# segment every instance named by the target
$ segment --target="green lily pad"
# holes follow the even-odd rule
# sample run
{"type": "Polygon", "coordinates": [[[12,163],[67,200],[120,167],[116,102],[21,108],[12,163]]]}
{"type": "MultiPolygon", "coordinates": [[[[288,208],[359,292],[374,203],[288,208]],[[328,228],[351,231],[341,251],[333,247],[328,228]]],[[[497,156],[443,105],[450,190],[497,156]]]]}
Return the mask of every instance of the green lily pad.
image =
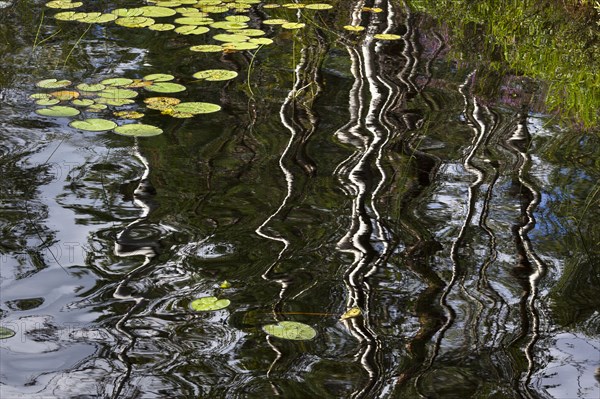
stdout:
{"type": "Polygon", "coordinates": [[[200,35],[209,32],[209,28],[202,26],[185,25],[176,28],[174,32],[185,35],[200,35]]]}
{"type": "Polygon", "coordinates": [[[99,112],[99,111],[107,109],[107,105],[103,104],[96,103],[91,105],[86,108],[86,111],[91,112],[99,112]]]}
{"type": "Polygon", "coordinates": [[[238,42],[234,43],[224,43],[222,46],[224,50],[229,51],[242,51],[255,49],[259,47],[259,45],[253,42],[238,42]]]}
{"type": "Polygon", "coordinates": [[[125,98],[110,98],[100,97],[95,99],[95,103],[116,106],[122,106],[131,104],[135,103],[135,101],[131,99],[125,98]]]}
{"type": "Polygon", "coordinates": [[[273,43],[273,40],[269,38],[252,38],[248,41],[259,45],[269,45],[273,43]]]}
{"type": "Polygon", "coordinates": [[[36,86],[43,88],[52,89],[65,87],[70,85],[72,82],[68,80],[46,79],[36,83],[36,86]]]}
{"type": "Polygon", "coordinates": [[[208,297],[204,297],[196,299],[190,303],[191,309],[195,311],[214,311],[224,309],[230,305],[230,299],[219,299],[213,296],[208,297]]]}
{"type": "Polygon", "coordinates": [[[251,18],[245,15],[228,15],[230,16],[226,16],[225,19],[226,21],[237,22],[247,22],[251,20],[251,18]]]}
{"type": "Polygon", "coordinates": [[[300,29],[304,27],[305,27],[305,23],[300,23],[288,22],[281,25],[283,29],[287,29],[291,30],[300,29]]]}
{"type": "Polygon", "coordinates": [[[12,337],[16,334],[15,331],[5,327],[0,327],[0,339],[6,339],[12,337]]]}
{"type": "Polygon", "coordinates": [[[72,127],[80,130],[98,132],[111,130],[118,126],[116,123],[112,121],[104,119],[92,118],[80,120],[70,122],[69,125],[72,127]]]}
{"type": "Polygon", "coordinates": [[[196,52],[220,52],[224,49],[220,46],[216,45],[198,45],[190,47],[190,50],[196,52]]]}
{"type": "Polygon", "coordinates": [[[43,106],[51,106],[60,103],[60,100],[55,98],[50,98],[52,99],[40,99],[34,102],[38,105],[43,106]]]}
{"type": "Polygon", "coordinates": [[[78,85],[77,84],[76,88],[82,91],[91,92],[96,92],[104,90],[106,86],[102,84],[90,84],[82,83],[78,85]]]}
{"type": "Polygon", "coordinates": [[[61,101],[66,101],[78,98],[80,94],[76,91],[68,90],[60,90],[62,91],[58,91],[50,93],[51,96],[61,101]]]}
{"type": "Polygon", "coordinates": [[[160,6],[145,6],[140,8],[142,11],[142,15],[145,17],[168,17],[176,14],[176,11],[171,8],[164,7],[160,6]]]}
{"type": "Polygon", "coordinates": [[[211,81],[221,81],[233,79],[238,76],[238,73],[234,71],[222,69],[213,69],[209,70],[199,71],[192,76],[197,79],[211,81]]]}
{"type": "Polygon", "coordinates": [[[169,74],[155,73],[157,74],[152,74],[144,76],[143,79],[147,81],[162,82],[170,81],[174,79],[174,76],[169,74]]]}
{"type": "Polygon", "coordinates": [[[250,37],[254,37],[263,36],[267,33],[262,30],[258,29],[243,29],[241,30],[237,30],[233,33],[250,37]]]}
{"type": "Polygon", "coordinates": [[[313,4],[308,4],[304,7],[307,9],[316,10],[325,10],[332,9],[333,7],[333,6],[329,4],[319,3],[315,3],[313,4]]]}
{"type": "Polygon", "coordinates": [[[248,27],[248,24],[244,22],[226,21],[219,21],[211,24],[210,25],[211,28],[230,30],[243,29],[248,27]]]}
{"type": "Polygon", "coordinates": [[[160,4],[160,6],[165,7],[173,8],[181,6],[184,3],[180,1],[159,1],[161,2],[156,2],[160,4]]]}
{"type": "Polygon", "coordinates": [[[400,35],[390,34],[376,34],[373,36],[375,39],[384,40],[397,40],[401,39],[401,37],[400,35]]]}
{"type": "Polygon", "coordinates": [[[108,86],[125,86],[130,84],[133,83],[133,80],[128,78],[110,78],[102,81],[101,80],[101,84],[108,86]]]}
{"type": "Polygon", "coordinates": [[[114,129],[114,132],[123,135],[127,136],[144,137],[149,137],[159,135],[163,133],[162,129],[155,126],[144,124],[135,123],[133,124],[128,124],[119,126],[114,129]]]}
{"type": "Polygon", "coordinates": [[[95,103],[94,102],[94,101],[90,99],[77,99],[72,101],[72,104],[76,106],[89,106],[95,103]]]}
{"type": "Polygon", "coordinates": [[[165,93],[173,93],[180,92],[186,90],[185,86],[179,84],[167,82],[159,82],[153,84],[149,86],[145,86],[144,89],[152,92],[165,93]]]}
{"type": "Polygon", "coordinates": [[[71,11],[67,11],[69,12],[60,12],[54,15],[54,18],[58,20],[65,21],[72,21],[77,20],[77,17],[74,16],[78,13],[71,11]]]}
{"type": "Polygon", "coordinates": [[[95,16],[89,15],[83,19],[79,19],[80,22],[89,23],[99,23],[97,24],[105,23],[113,21],[117,19],[117,16],[113,14],[102,14],[95,16]]]}
{"type": "Polygon", "coordinates": [[[224,13],[230,10],[229,9],[229,8],[225,6],[222,6],[217,5],[213,6],[206,6],[201,8],[201,9],[203,12],[212,13],[224,13]]]}
{"type": "Polygon", "coordinates": [[[220,0],[198,0],[197,3],[197,5],[202,6],[216,5],[221,4],[222,1],[220,0]]]}
{"type": "Polygon", "coordinates": [[[317,334],[315,329],[308,325],[302,323],[290,321],[282,321],[278,323],[266,325],[262,327],[263,331],[269,335],[279,338],[290,340],[312,340],[317,334]]]}
{"type": "Polygon", "coordinates": [[[302,3],[285,3],[287,4],[283,4],[282,7],[290,9],[300,9],[305,8],[306,5],[302,3]]]}
{"type": "Polygon", "coordinates": [[[248,40],[249,38],[248,36],[233,34],[218,34],[212,37],[216,40],[218,41],[231,43],[240,42],[244,42],[248,40]]]}
{"type": "Polygon", "coordinates": [[[354,32],[358,32],[366,30],[364,26],[356,25],[346,25],[342,27],[348,31],[354,32]]]}
{"type": "Polygon", "coordinates": [[[175,105],[181,103],[181,100],[171,97],[151,97],[144,100],[144,102],[149,109],[153,109],[162,111],[171,108],[175,105]]]}
{"type": "Polygon", "coordinates": [[[102,98],[117,99],[128,99],[137,97],[138,93],[134,90],[116,87],[110,87],[97,94],[102,98]]]}
{"type": "Polygon", "coordinates": [[[175,29],[175,25],[171,24],[156,24],[149,26],[148,29],[155,31],[167,31],[175,29]]]}
{"type": "Polygon", "coordinates": [[[263,24],[270,25],[281,25],[285,23],[288,23],[289,21],[285,19],[269,19],[262,21],[263,24]]]}
{"type": "Polygon", "coordinates": [[[65,106],[61,106],[57,105],[58,106],[52,106],[48,108],[44,108],[38,109],[35,112],[40,115],[44,116],[59,117],[70,117],[78,115],[80,111],[72,107],[65,106]]]}
{"type": "Polygon", "coordinates": [[[200,102],[183,102],[174,106],[173,111],[194,114],[205,114],[217,112],[221,110],[221,106],[216,104],[200,102]]]}
{"type": "Polygon", "coordinates": [[[146,17],[136,16],[138,17],[124,17],[116,19],[115,22],[118,25],[130,28],[139,28],[151,26],[155,23],[154,19],[146,17]]]}
{"type": "Polygon", "coordinates": [[[120,111],[112,113],[117,117],[125,119],[138,119],[142,118],[145,114],[135,111],[120,111]]]}
{"type": "Polygon", "coordinates": [[[282,6],[279,4],[271,3],[267,3],[262,6],[263,8],[268,9],[280,8],[282,6]]]}
{"type": "Polygon", "coordinates": [[[74,2],[62,0],[54,0],[46,3],[45,5],[50,8],[59,9],[68,9],[77,8],[83,5],[83,3],[81,2],[74,2]]]}
{"type": "Polygon", "coordinates": [[[212,19],[207,17],[199,16],[198,17],[194,16],[195,17],[184,17],[175,19],[175,23],[182,25],[192,25],[196,26],[207,25],[211,24],[215,21],[212,19]]]}
{"type": "Polygon", "coordinates": [[[112,10],[111,13],[119,17],[133,17],[140,16],[142,15],[144,11],[140,8],[134,8],[130,9],[124,8],[120,8],[118,9],[112,10]]]}

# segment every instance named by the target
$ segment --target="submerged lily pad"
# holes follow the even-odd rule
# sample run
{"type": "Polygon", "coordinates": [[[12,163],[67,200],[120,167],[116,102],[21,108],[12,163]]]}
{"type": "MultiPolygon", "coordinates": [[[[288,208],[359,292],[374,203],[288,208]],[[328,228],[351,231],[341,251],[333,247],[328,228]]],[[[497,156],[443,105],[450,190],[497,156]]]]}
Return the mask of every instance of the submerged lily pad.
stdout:
{"type": "Polygon", "coordinates": [[[127,119],[138,119],[142,118],[145,114],[135,111],[120,111],[112,113],[116,116],[120,118],[127,119]]]}
{"type": "Polygon", "coordinates": [[[293,340],[311,340],[317,335],[316,331],[310,326],[303,323],[288,321],[282,321],[276,324],[265,325],[262,329],[269,335],[284,339],[293,340]]]}
{"type": "Polygon", "coordinates": [[[213,296],[208,297],[204,297],[196,299],[190,303],[191,310],[200,311],[214,311],[224,309],[230,305],[230,299],[219,299],[213,296]]]}
{"type": "Polygon", "coordinates": [[[62,88],[70,85],[72,82],[68,80],[46,79],[36,83],[36,86],[43,88],[51,89],[62,88]]]}
{"type": "Polygon", "coordinates": [[[164,110],[170,108],[175,105],[181,103],[181,100],[171,97],[151,97],[144,100],[147,105],[147,108],[151,109],[160,110],[164,110]]]}
{"type": "Polygon", "coordinates": [[[190,50],[196,52],[220,52],[224,49],[220,46],[216,45],[198,45],[190,47],[190,50]]]}
{"type": "Polygon", "coordinates": [[[35,112],[40,115],[44,116],[61,117],[70,117],[78,115],[80,111],[72,107],[65,106],[61,106],[57,105],[58,106],[52,106],[48,108],[44,108],[38,109],[35,112]]]}
{"type": "Polygon", "coordinates": [[[376,34],[373,36],[375,39],[384,40],[397,40],[401,39],[401,37],[400,35],[390,34],[376,34]]]}
{"type": "Polygon", "coordinates": [[[144,137],[149,137],[159,135],[163,133],[162,129],[155,126],[144,124],[135,123],[133,124],[128,124],[119,126],[114,129],[114,132],[123,135],[127,136],[144,137]]]}
{"type": "Polygon", "coordinates": [[[197,79],[209,81],[221,81],[233,79],[238,76],[237,72],[231,70],[219,69],[213,69],[209,70],[199,71],[192,76],[197,79]]]}
{"type": "Polygon", "coordinates": [[[164,82],[159,82],[153,84],[149,86],[143,87],[147,90],[152,92],[167,93],[173,93],[180,92],[186,90],[185,86],[176,83],[164,82]]]}
{"type": "Polygon", "coordinates": [[[16,334],[15,331],[5,327],[0,327],[0,339],[6,339],[12,337],[16,334]]]}
{"type": "Polygon", "coordinates": [[[174,111],[178,112],[194,114],[204,114],[217,112],[221,110],[221,106],[216,104],[201,102],[183,102],[172,107],[174,111]]]}
{"type": "Polygon", "coordinates": [[[98,132],[111,130],[118,126],[115,122],[109,120],[94,118],[90,118],[88,119],[73,121],[68,124],[72,127],[80,130],[98,132]]]}

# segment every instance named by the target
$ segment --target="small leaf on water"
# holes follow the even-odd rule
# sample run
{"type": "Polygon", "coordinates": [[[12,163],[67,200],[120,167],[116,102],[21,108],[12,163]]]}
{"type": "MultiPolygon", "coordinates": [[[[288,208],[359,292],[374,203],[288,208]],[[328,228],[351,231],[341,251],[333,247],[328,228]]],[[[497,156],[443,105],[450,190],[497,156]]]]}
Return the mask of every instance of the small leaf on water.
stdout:
{"type": "Polygon", "coordinates": [[[0,327],[0,339],[6,339],[11,337],[15,335],[17,333],[11,329],[4,327],[0,327]]]}
{"type": "Polygon", "coordinates": [[[50,94],[44,93],[34,93],[29,96],[29,99],[33,99],[37,100],[44,99],[49,99],[51,98],[50,94]]]}
{"type": "Polygon", "coordinates": [[[345,25],[343,28],[346,30],[353,32],[357,32],[364,31],[365,29],[365,27],[358,25],[345,25]]]}
{"type": "Polygon", "coordinates": [[[158,6],[144,6],[139,8],[142,10],[142,15],[145,17],[168,17],[176,14],[176,11],[170,8],[158,6]]]}
{"type": "Polygon", "coordinates": [[[127,136],[144,137],[149,137],[159,135],[163,133],[162,129],[155,126],[143,124],[135,123],[133,124],[128,124],[119,126],[114,129],[114,132],[123,135],[127,136]]]}
{"type": "Polygon", "coordinates": [[[263,36],[267,33],[262,30],[258,29],[242,29],[240,30],[232,31],[233,33],[250,37],[256,37],[263,36]]]}
{"type": "Polygon", "coordinates": [[[302,3],[285,3],[287,4],[283,4],[282,7],[290,9],[300,9],[305,8],[306,5],[302,3]]]}
{"type": "Polygon", "coordinates": [[[256,49],[260,46],[254,42],[238,42],[234,43],[223,43],[222,47],[224,51],[240,51],[256,49]]]}
{"type": "Polygon", "coordinates": [[[263,331],[269,335],[284,339],[293,340],[312,340],[316,335],[316,331],[310,326],[303,323],[288,321],[282,321],[276,324],[271,324],[263,326],[263,331]]]}
{"type": "Polygon", "coordinates": [[[55,105],[60,103],[60,100],[55,98],[53,99],[40,99],[34,102],[38,105],[43,106],[48,106],[55,105]]]}
{"type": "Polygon", "coordinates": [[[204,34],[210,31],[210,29],[203,26],[184,25],[184,26],[177,27],[175,30],[176,33],[184,35],[199,35],[204,34]]]}
{"type": "Polygon", "coordinates": [[[170,108],[175,105],[181,103],[181,100],[171,97],[151,97],[144,100],[147,105],[147,108],[151,109],[160,110],[164,110],[170,108]]]}
{"type": "Polygon", "coordinates": [[[131,99],[123,98],[110,98],[100,97],[95,99],[95,103],[116,106],[122,106],[131,104],[135,103],[135,101],[131,99]]]}
{"type": "Polygon", "coordinates": [[[244,22],[226,21],[220,21],[210,24],[210,27],[218,29],[232,30],[243,29],[248,27],[248,24],[244,22]]]}
{"type": "Polygon", "coordinates": [[[157,31],[166,31],[175,29],[175,25],[171,24],[155,24],[148,27],[150,30],[157,31]]]}
{"type": "Polygon", "coordinates": [[[134,98],[138,96],[137,92],[133,90],[117,87],[110,87],[98,93],[99,96],[103,98],[116,99],[127,99],[134,98]]]}
{"type": "Polygon", "coordinates": [[[375,39],[384,40],[397,40],[401,39],[401,37],[400,35],[390,34],[376,34],[373,36],[375,39]]]}
{"type": "Polygon", "coordinates": [[[130,9],[122,8],[121,8],[111,11],[111,13],[119,17],[131,17],[140,16],[142,15],[144,11],[140,8],[134,8],[130,9]]]}
{"type": "Polygon", "coordinates": [[[217,40],[217,41],[234,43],[237,42],[244,42],[248,40],[250,38],[247,36],[235,34],[218,34],[214,36],[213,35],[213,39],[217,40]]]}
{"type": "Polygon", "coordinates": [[[251,20],[251,18],[247,16],[243,15],[228,15],[230,16],[226,16],[225,19],[226,21],[237,22],[247,22],[251,20]]]}
{"type": "Polygon", "coordinates": [[[174,79],[174,76],[169,74],[155,73],[157,74],[152,74],[144,76],[143,79],[147,81],[162,82],[170,81],[174,79]]]}
{"type": "Polygon", "coordinates": [[[95,103],[94,102],[94,101],[90,99],[77,99],[72,101],[72,104],[76,106],[89,106],[95,103]]]}
{"type": "Polygon", "coordinates": [[[220,106],[216,104],[200,102],[183,102],[172,107],[174,111],[193,114],[202,114],[213,113],[221,110],[220,106]]]}
{"type": "Polygon", "coordinates": [[[224,49],[220,46],[216,45],[198,45],[190,47],[190,50],[196,52],[220,52],[224,49]]]}
{"type": "Polygon", "coordinates": [[[70,85],[72,82],[68,80],[46,79],[36,83],[36,86],[43,88],[53,89],[65,87],[70,85]]]}
{"type": "Polygon", "coordinates": [[[269,45],[273,43],[273,40],[269,38],[252,38],[248,41],[251,43],[257,44],[260,45],[269,45]]]}
{"type": "Polygon", "coordinates": [[[106,86],[102,84],[90,84],[82,83],[78,85],[77,84],[76,88],[82,91],[91,92],[95,92],[105,90],[106,86]]]}
{"type": "Polygon", "coordinates": [[[61,106],[57,105],[48,108],[44,108],[38,109],[35,112],[40,115],[46,116],[59,117],[70,117],[78,115],[80,111],[74,108],[66,106],[61,106]]]}
{"type": "Polygon", "coordinates": [[[191,309],[197,311],[214,311],[224,309],[230,305],[230,299],[219,299],[213,296],[208,297],[204,297],[196,299],[190,303],[191,309]]]}
{"type": "Polygon", "coordinates": [[[78,98],[80,94],[76,91],[70,91],[67,90],[63,91],[58,91],[50,93],[51,96],[61,101],[66,101],[78,98]]]}
{"type": "Polygon", "coordinates": [[[361,315],[362,313],[359,307],[353,307],[347,311],[341,316],[340,320],[345,320],[351,318],[357,317],[361,315]]]}
{"type": "Polygon", "coordinates": [[[69,122],[69,125],[72,127],[80,130],[98,132],[111,130],[118,126],[112,121],[103,119],[93,118],[69,122]]]}
{"type": "Polygon", "coordinates": [[[146,17],[142,17],[136,16],[138,17],[124,17],[116,19],[115,22],[118,25],[130,28],[139,28],[151,26],[155,23],[154,19],[146,17]]]}
{"type": "Polygon", "coordinates": [[[225,289],[231,288],[232,285],[226,280],[225,280],[220,284],[220,288],[225,289]]]}
{"type": "Polygon", "coordinates": [[[194,25],[192,26],[208,25],[214,22],[214,20],[210,18],[201,16],[195,16],[193,17],[185,17],[179,18],[174,21],[176,24],[185,25],[194,25]]]}
{"type": "Polygon", "coordinates": [[[316,3],[314,4],[309,4],[305,6],[306,9],[317,10],[325,10],[332,9],[333,7],[333,6],[329,4],[320,3],[316,3]]]}
{"type": "Polygon", "coordinates": [[[298,23],[288,22],[281,25],[283,29],[290,29],[288,30],[300,29],[306,26],[305,25],[304,23],[298,23]]]}
{"type": "Polygon", "coordinates": [[[207,70],[197,72],[192,76],[197,79],[211,81],[221,81],[233,79],[238,76],[238,73],[234,71],[222,69],[213,69],[207,70]]]}
{"type": "Polygon", "coordinates": [[[127,119],[138,119],[142,118],[145,114],[135,111],[117,111],[112,114],[120,118],[127,119]]]}
{"type": "Polygon", "coordinates": [[[68,0],[54,0],[46,3],[45,5],[50,8],[59,9],[68,9],[77,8],[83,5],[83,3],[81,2],[72,2],[68,0]]]}
{"type": "Polygon", "coordinates": [[[290,21],[283,19],[269,19],[262,21],[263,24],[270,25],[281,25],[285,23],[287,23],[290,21]]]}
{"type": "Polygon", "coordinates": [[[159,82],[153,84],[149,86],[144,87],[144,89],[152,92],[167,93],[173,93],[180,92],[186,90],[185,86],[179,84],[166,82],[159,82]]]}
{"type": "Polygon", "coordinates": [[[101,84],[108,86],[125,86],[130,84],[133,83],[133,80],[128,78],[109,78],[102,81],[101,80],[101,84]]]}

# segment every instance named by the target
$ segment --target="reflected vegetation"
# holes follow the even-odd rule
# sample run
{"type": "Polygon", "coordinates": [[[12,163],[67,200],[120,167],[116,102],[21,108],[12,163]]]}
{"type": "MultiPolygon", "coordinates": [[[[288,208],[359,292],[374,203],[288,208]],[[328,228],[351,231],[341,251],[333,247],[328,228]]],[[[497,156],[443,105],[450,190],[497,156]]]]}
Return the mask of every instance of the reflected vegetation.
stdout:
{"type": "Polygon", "coordinates": [[[152,6],[127,2],[101,5],[30,1],[0,2],[0,50],[4,55],[0,83],[0,171],[4,182],[0,191],[0,336],[1,396],[105,397],[360,398],[596,398],[600,391],[594,372],[600,366],[599,267],[600,136],[598,130],[598,10],[592,2],[543,2],[391,1],[335,1],[327,4],[213,0],[155,1],[152,6]],[[88,100],[135,95],[143,99],[93,110],[88,100]],[[145,89],[173,81],[185,89],[168,98],[145,89]],[[35,111],[65,105],[81,114],[68,119],[35,111]],[[58,8],[67,21],[48,17],[58,8]],[[140,134],[140,125],[159,129],[140,134]],[[119,90],[94,87],[119,84],[119,90]]]}

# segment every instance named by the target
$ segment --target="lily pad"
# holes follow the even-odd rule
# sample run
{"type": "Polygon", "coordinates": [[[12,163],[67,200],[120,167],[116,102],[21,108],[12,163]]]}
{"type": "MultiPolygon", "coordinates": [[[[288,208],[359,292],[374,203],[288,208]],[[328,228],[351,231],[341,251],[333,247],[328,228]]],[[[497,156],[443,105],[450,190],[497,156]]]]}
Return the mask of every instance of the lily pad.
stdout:
{"type": "Polygon", "coordinates": [[[133,83],[133,80],[128,78],[110,78],[102,81],[101,80],[101,84],[108,86],[125,86],[130,84],[133,83]]]}
{"type": "Polygon", "coordinates": [[[55,105],[60,103],[60,100],[59,100],[55,98],[50,98],[52,99],[40,99],[35,102],[37,105],[44,106],[50,106],[55,105]]]}
{"type": "Polygon", "coordinates": [[[207,25],[211,24],[215,21],[214,20],[210,18],[201,16],[197,16],[192,17],[184,17],[175,19],[175,23],[182,25],[195,25],[193,26],[207,25]]]}
{"type": "Polygon", "coordinates": [[[79,92],[75,91],[66,90],[62,91],[59,91],[50,93],[51,96],[61,101],[66,101],[78,98],[80,96],[79,92]]]}
{"type": "Polygon", "coordinates": [[[145,114],[135,111],[120,111],[112,113],[116,116],[120,118],[127,119],[138,119],[142,118],[145,114]]]}
{"type": "Polygon", "coordinates": [[[269,45],[273,43],[273,40],[269,38],[252,38],[248,41],[259,45],[269,45]]]}
{"type": "Polygon", "coordinates": [[[248,24],[244,22],[230,21],[220,21],[210,24],[210,27],[220,29],[230,30],[243,29],[248,27],[248,24]]]}
{"type": "Polygon", "coordinates": [[[358,32],[366,30],[364,26],[356,25],[345,25],[343,28],[348,31],[354,32],[358,32]]]}
{"type": "Polygon", "coordinates": [[[62,88],[70,85],[72,82],[68,80],[46,79],[36,83],[36,86],[43,88],[51,89],[62,88]]]}
{"type": "Polygon", "coordinates": [[[155,73],[157,74],[152,74],[144,76],[143,79],[147,81],[162,82],[170,81],[174,79],[174,76],[169,74],[155,73]]]}
{"type": "Polygon", "coordinates": [[[116,19],[115,22],[118,25],[130,28],[139,28],[151,26],[155,23],[155,20],[151,18],[138,16],[136,17],[124,17],[116,19]]]}
{"type": "Polygon", "coordinates": [[[332,9],[333,7],[333,6],[329,4],[319,3],[315,3],[313,4],[308,4],[304,7],[307,9],[316,10],[325,10],[332,9]]]}
{"type": "Polygon", "coordinates": [[[82,83],[78,85],[77,84],[76,88],[82,91],[91,92],[96,92],[104,90],[107,87],[103,84],[90,84],[82,83]]]}
{"type": "Polygon", "coordinates": [[[360,316],[362,313],[359,307],[353,307],[347,311],[341,316],[340,320],[345,320],[350,318],[354,318],[360,316]]]}
{"type": "Polygon", "coordinates": [[[234,43],[224,43],[222,46],[225,51],[238,51],[251,50],[255,49],[259,47],[259,45],[254,42],[238,42],[234,43]]]}
{"type": "Polygon", "coordinates": [[[151,92],[166,93],[173,93],[180,92],[186,90],[185,86],[176,83],[164,82],[159,82],[143,88],[151,92]]]}
{"type": "Polygon", "coordinates": [[[185,25],[176,28],[174,32],[185,35],[200,35],[209,32],[209,28],[202,26],[185,25]]]}
{"type": "Polygon", "coordinates": [[[262,7],[266,9],[270,9],[279,8],[282,6],[280,4],[270,3],[266,4],[265,3],[262,7]]]}
{"type": "Polygon", "coordinates": [[[213,35],[213,39],[217,40],[217,41],[233,43],[238,42],[244,42],[248,40],[249,38],[248,36],[233,34],[218,34],[214,36],[213,35]]]}
{"type": "Polygon", "coordinates": [[[125,98],[110,98],[100,97],[95,99],[95,103],[116,106],[122,106],[131,104],[135,103],[135,101],[131,99],[125,98]]]}
{"type": "Polygon", "coordinates": [[[267,33],[262,30],[258,29],[241,29],[243,30],[238,30],[233,33],[237,34],[242,35],[250,37],[256,37],[263,36],[267,33]]]}
{"type": "Polygon", "coordinates": [[[97,94],[102,98],[117,99],[128,99],[137,97],[138,93],[136,91],[128,89],[116,87],[110,87],[97,94]]]}
{"type": "Polygon", "coordinates": [[[114,129],[114,132],[123,135],[127,136],[144,137],[149,137],[159,135],[163,133],[162,129],[155,126],[144,124],[135,123],[133,124],[128,124],[119,126],[114,129]]]}
{"type": "Polygon", "coordinates": [[[218,5],[214,6],[206,6],[201,8],[201,9],[203,12],[212,13],[224,13],[230,10],[229,9],[229,8],[225,6],[221,6],[218,5]]]}
{"type": "Polygon", "coordinates": [[[216,104],[200,102],[183,102],[172,107],[174,111],[179,112],[194,114],[205,114],[217,112],[221,110],[221,106],[216,104]]]}
{"type": "Polygon", "coordinates": [[[282,7],[290,9],[300,9],[305,8],[306,5],[302,3],[285,3],[287,4],[283,4],[282,7]]]}
{"type": "Polygon", "coordinates": [[[176,14],[176,11],[171,8],[164,7],[160,6],[145,6],[139,8],[144,11],[140,14],[146,17],[168,17],[176,14]]]}
{"type": "Polygon", "coordinates": [[[119,17],[133,17],[140,16],[142,15],[144,11],[140,8],[133,8],[131,9],[123,8],[112,10],[111,13],[119,17]]]}
{"type": "Polygon", "coordinates": [[[35,112],[40,115],[44,116],[59,117],[70,117],[78,115],[80,111],[72,107],[55,105],[57,106],[52,106],[48,108],[44,108],[38,109],[35,112]]]}
{"type": "Polygon", "coordinates": [[[190,303],[191,309],[197,311],[214,311],[224,309],[230,305],[230,299],[219,299],[213,296],[208,297],[204,297],[196,299],[190,303]]]}
{"type": "Polygon", "coordinates": [[[72,104],[76,106],[89,106],[95,103],[94,102],[94,101],[90,99],[77,99],[72,101],[72,104]]]}
{"type": "Polygon", "coordinates": [[[85,18],[79,19],[80,22],[89,23],[99,23],[97,24],[105,23],[113,21],[117,19],[117,16],[113,14],[102,14],[100,15],[94,15],[96,16],[89,15],[85,18]]]}
{"type": "Polygon", "coordinates": [[[60,12],[54,15],[54,18],[58,20],[65,21],[73,21],[78,19],[78,17],[74,16],[78,13],[72,11],[69,11],[65,12],[60,12]]]}
{"type": "Polygon", "coordinates": [[[216,45],[198,45],[190,47],[190,50],[196,52],[220,52],[224,49],[220,46],[216,45]]]}
{"type": "Polygon", "coordinates": [[[275,337],[290,340],[311,340],[317,335],[316,331],[310,326],[303,323],[288,321],[282,321],[276,324],[271,324],[263,326],[263,331],[268,334],[275,337]]]}
{"type": "Polygon", "coordinates": [[[305,27],[305,23],[300,23],[288,22],[281,25],[283,29],[287,29],[291,30],[300,29],[304,27],[305,27]]]}
{"type": "Polygon", "coordinates": [[[91,105],[86,108],[86,111],[91,112],[98,112],[107,108],[107,105],[103,104],[96,103],[91,105]]]}
{"type": "Polygon", "coordinates": [[[5,327],[0,327],[0,339],[6,339],[12,337],[16,334],[15,331],[5,327]]]}
{"type": "Polygon", "coordinates": [[[83,3],[81,2],[72,2],[68,0],[54,0],[46,3],[45,5],[50,8],[59,9],[68,9],[77,8],[83,5],[83,3]]]}
{"type": "Polygon", "coordinates": [[[230,15],[226,17],[225,18],[226,21],[237,22],[247,22],[251,20],[251,18],[245,15],[230,15]]]}
{"type": "Polygon", "coordinates": [[[289,21],[285,19],[269,19],[262,21],[263,24],[270,25],[281,25],[285,23],[288,23],[289,21]]]}
{"type": "Polygon", "coordinates": [[[70,122],[69,125],[72,127],[80,130],[98,132],[111,130],[118,126],[116,123],[112,121],[104,119],[92,118],[80,120],[70,122]]]}
{"type": "Polygon", "coordinates": [[[148,109],[162,110],[161,111],[169,108],[182,102],[181,100],[171,97],[151,97],[144,100],[148,109]]]}
{"type": "Polygon", "coordinates": [[[155,31],[167,31],[175,29],[175,25],[171,24],[156,24],[149,26],[148,29],[155,31]]]}
{"type": "Polygon", "coordinates": [[[43,99],[50,99],[51,97],[51,95],[46,93],[34,93],[29,96],[30,99],[38,100],[43,99]]]}
{"type": "Polygon", "coordinates": [[[375,39],[384,40],[397,40],[401,39],[401,37],[400,35],[390,34],[376,34],[373,36],[375,39]]]}
{"type": "Polygon", "coordinates": [[[238,73],[234,71],[222,69],[213,69],[209,70],[199,71],[192,76],[197,79],[211,81],[221,81],[233,79],[238,76],[238,73]]]}

